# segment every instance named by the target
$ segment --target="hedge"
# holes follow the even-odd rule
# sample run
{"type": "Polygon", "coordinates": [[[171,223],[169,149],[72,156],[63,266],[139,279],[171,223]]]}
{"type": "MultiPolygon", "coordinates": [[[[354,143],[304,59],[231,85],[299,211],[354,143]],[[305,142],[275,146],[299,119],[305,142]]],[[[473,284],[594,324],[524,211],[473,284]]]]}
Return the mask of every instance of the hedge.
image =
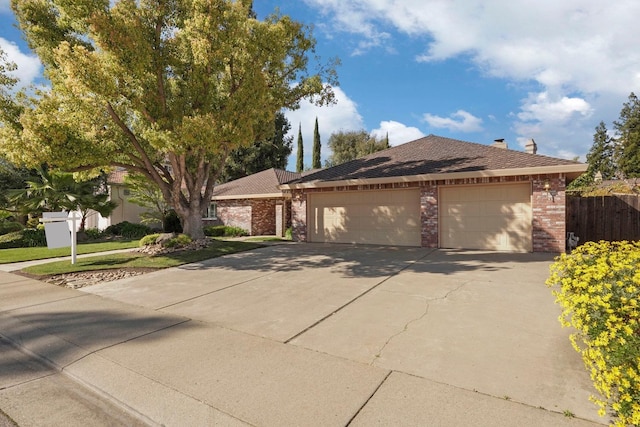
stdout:
{"type": "Polygon", "coordinates": [[[247,236],[249,233],[245,230],[239,227],[236,227],[220,225],[218,226],[207,226],[203,227],[204,235],[211,237],[236,237],[247,236]]]}
{"type": "Polygon", "coordinates": [[[599,408],[599,414],[604,417],[608,411],[613,418],[611,425],[618,427],[625,427],[629,425],[640,425],[640,242],[602,242],[587,242],[569,254],[562,254],[551,267],[551,275],[547,281],[547,285],[554,288],[553,292],[563,311],[559,319],[562,325],[574,327],[578,331],[569,336],[574,349],[580,353],[596,389],[601,394],[590,398],[599,408]]]}

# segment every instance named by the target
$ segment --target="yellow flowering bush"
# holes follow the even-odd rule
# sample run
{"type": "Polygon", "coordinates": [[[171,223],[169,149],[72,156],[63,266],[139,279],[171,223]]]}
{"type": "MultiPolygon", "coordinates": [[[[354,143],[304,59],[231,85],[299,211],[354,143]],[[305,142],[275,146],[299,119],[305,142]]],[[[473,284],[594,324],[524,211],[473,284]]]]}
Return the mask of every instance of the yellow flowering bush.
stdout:
{"type": "Polygon", "coordinates": [[[592,396],[591,400],[599,406],[599,414],[604,417],[609,409],[614,418],[613,425],[617,427],[640,426],[640,242],[587,242],[569,254],[562,254],[551,267],[551,274],[546,284],[554,288],[553,292],[563,311],[559,319],[562,325],[574,327],[578,331],[570,336],[573,347],[580,353],[600,396],[592,396]]]}

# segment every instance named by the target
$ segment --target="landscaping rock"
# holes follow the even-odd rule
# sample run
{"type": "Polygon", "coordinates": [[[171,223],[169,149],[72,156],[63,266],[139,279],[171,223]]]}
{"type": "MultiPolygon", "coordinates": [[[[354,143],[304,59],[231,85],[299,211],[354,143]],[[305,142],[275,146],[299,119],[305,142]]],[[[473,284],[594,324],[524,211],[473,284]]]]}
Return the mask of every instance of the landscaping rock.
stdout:
{"type": "Polygon", "coordinates": [[[156,244],[163,245],[163,243],[172,239],[176,237],[176,233],[161,233],[157,238],[155,242],[156,244]]]}

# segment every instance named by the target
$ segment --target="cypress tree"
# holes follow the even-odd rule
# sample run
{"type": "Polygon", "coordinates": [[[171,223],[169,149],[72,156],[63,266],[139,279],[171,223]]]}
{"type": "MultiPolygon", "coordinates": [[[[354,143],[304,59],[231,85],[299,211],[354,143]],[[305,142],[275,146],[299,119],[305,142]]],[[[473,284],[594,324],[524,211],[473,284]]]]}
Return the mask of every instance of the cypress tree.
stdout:
{"type": "Polygon", "coordinates": [[[297,158],[296,171],[298,172],[302,172],[304,168],[304,159],[303,140],[301,130],[301,124],[299,124],[299,130],[297,144],[297,158]]]}
{"type": "Polygon", "coordinates": [[[312,164],[312,169],[316,169],[321,168],[321,144],[318,126],[318,119],[317,116],[315,120],[314,137],[313,151],[312,164]]]}

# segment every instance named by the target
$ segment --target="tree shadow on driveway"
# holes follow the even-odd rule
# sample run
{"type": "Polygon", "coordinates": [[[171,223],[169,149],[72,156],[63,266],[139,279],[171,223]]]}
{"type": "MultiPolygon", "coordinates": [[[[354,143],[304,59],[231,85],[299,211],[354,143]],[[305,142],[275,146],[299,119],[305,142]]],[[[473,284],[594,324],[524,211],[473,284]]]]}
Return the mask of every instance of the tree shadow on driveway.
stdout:
{"type": "Polygon", "coordinates": [[[229,270],[242,270],[290,272],[328,268],[344,277],[385,277],[396,274],[400,271],[428,272],[446,275],[476,271],[488,272],[520,268],[535,263],[551,263],[555,254],[539,253],[513,253],[404,247],[390,247],[386,246],[306,243],[302,244],[272,245],[268,247],[187,265],[179,268],[186,270],[202,270],[214,267],[229,270]]]}

